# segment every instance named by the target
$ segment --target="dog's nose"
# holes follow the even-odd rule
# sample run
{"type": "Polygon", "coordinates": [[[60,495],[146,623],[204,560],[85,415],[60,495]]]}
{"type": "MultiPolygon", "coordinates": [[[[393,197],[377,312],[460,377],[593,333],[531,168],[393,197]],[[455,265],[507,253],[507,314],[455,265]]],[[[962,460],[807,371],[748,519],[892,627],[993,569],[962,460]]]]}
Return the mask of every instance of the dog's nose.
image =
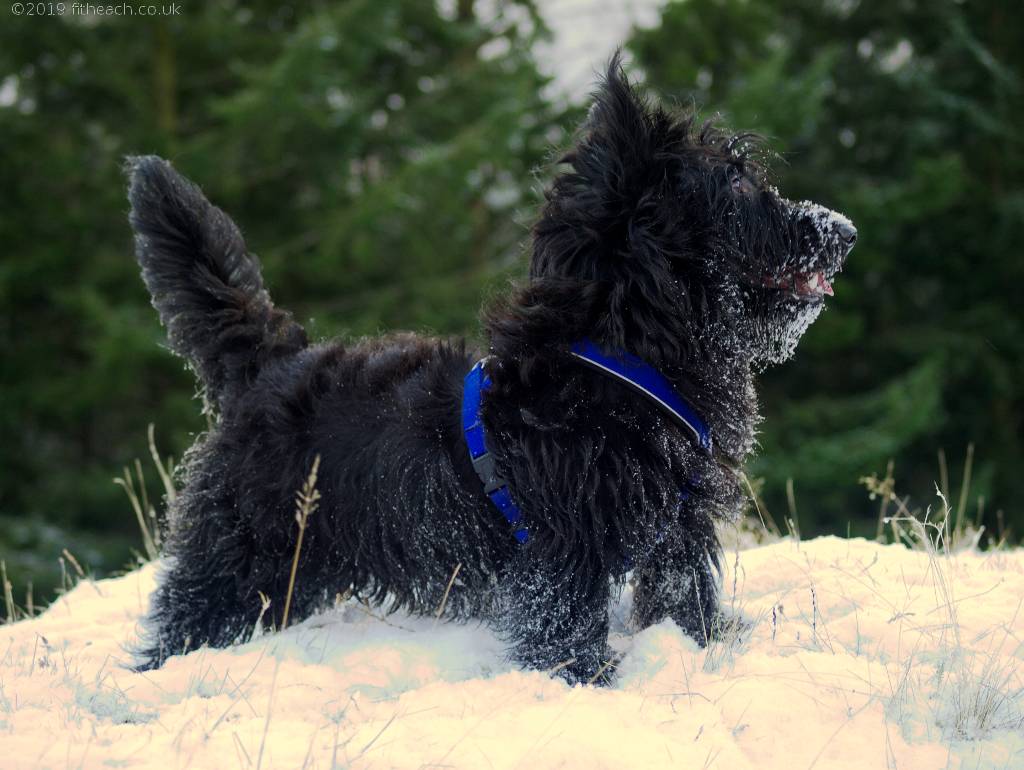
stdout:
{"type": "Polygon", "coordinates": [[[853,247],[857,239],[857,230],[851,223],[845,222],[841,222],[837,224],[837,233],[848,249],[853,247]]]}

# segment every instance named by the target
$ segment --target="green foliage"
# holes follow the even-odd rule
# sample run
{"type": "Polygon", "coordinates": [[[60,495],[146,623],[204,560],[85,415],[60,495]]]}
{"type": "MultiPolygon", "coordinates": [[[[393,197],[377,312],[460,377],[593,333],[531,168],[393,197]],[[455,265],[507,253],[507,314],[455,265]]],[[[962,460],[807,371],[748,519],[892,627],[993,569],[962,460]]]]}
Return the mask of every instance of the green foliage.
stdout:
{"type": "Polygon", "coordinates": [[[1015,470],[1024,460],[1024,336],[1018,291],[1024,272],[1019,243],[1024,211],[1023,55],[1013,32],[1024,24],[1024,7],[1000,2],[893,4],[870,2],[692,0],[668,4],[658,27],[637,32],[629,45],[650,84],[669,95],[720,110],[732,125],[765,133],[783,158],[777,169],[785,195],[821,201],[851,215],[861,235],[846,271],[836,281],[836,297],[802,343],[794,362],[763,375],[764,426],[762,456],[751,471],[766,477],[765,495],[771,506],[783,510],[786,478],[793,478],[800,499],[803,532],[843,531],[848,518],[862,534],[872,529],[873,508],[850,480],[882,469],[893,456],[904,486],[930,497],[939,447],[958,458],[970,440],[979,446],[974,492],[988,498],[990,512],[1003,505],[1019,534],[1024,518],[1017,501],[1015,470]]]}
{"type": "MultiPolygon", "coordinates": [[[[136,456],[146,456],[145,425],[154,421],[168,451],[178,458],[203,424],[189,373],[161,347],[165,342],[132,257],[121,167],[124,155],[159,152],[204,186],[209,197],[235,217],[262,261],[271,292],[318,336],[397,329],[474,333],[481,294],[518,268],[534,193],[533,169],[542,163],[564,117],[541,98],[547,82],[533,63],[532,44],[547,32],[528,1],[489,5],[485,24],[466,0],[447,11],[418,0],[274,3],[221,1],[188,6],[176,17],[8,17],[0,27],[0,128],[6,184],[0,186],[0,347],[3,359],[0,410],[0,513],[19,518],[35,513],[64,528],[90,527],[137,538],[129,508],[111,478],[136,456]]],[[[38,540],[50,564],[56,565],[53,538],[38,540]]],[[[161,488],[150,478],[149,496],[159,500],[161,488]]]]}

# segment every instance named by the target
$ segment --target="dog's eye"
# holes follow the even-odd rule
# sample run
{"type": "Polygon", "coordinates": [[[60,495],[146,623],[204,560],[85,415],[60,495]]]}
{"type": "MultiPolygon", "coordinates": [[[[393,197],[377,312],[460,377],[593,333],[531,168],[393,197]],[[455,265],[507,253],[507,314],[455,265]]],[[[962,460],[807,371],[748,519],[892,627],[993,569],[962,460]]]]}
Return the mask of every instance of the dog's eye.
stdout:
{"type": "Polygon", "coordinates": [[[744,176],[738,171],[733,171],[731,175],[731,186],[733,191],[739,194],[747,195],[753,192],[755,188],[751,181],[744,176]]]}

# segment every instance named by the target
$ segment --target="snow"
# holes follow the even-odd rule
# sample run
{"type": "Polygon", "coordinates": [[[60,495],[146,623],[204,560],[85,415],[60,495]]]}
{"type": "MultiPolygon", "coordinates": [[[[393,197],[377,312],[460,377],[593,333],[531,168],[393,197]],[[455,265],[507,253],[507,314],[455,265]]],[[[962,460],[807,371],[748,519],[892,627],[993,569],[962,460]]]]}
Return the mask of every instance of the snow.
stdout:
{"type": "Polygon", "coordinates": [[[539,62],[543,70],[554,78],[553,96],[562,95],[577,101],[585,97],[617,48],[625,43],[634,28],[655,27],[660,21],[664,0],[546,0],[537,6],[540,13],[553,34],[552,40],[538,44],[536,50],[539,62]]]}
{"type": "Polygon", "coordinates": [[[627,630],[628,590],[617,604],[615,645],[626,652],[613,688],[570,687],[541,673],[515,670],[504,658],[501,642],[483,627],[454,625],[396,614],[389,617],[351,601],[286,630],[224,650],[203,649],[170,660],[161,670],[138,675],[124,668],[126,651],[154,583],[153,563],[117,579],[81,582],[40,616],[0,628],[0,766],[7,768],[415,768],[824,768],[1024,768],[1021,661],[1024,656],[1024,551],[966,552],[947,557],[859,540],[824,538],[797,543],[789,540],[728,554],[722,604],[747,619],[747,630],[702,650],[668,621],[638,633],[627,630]]]}

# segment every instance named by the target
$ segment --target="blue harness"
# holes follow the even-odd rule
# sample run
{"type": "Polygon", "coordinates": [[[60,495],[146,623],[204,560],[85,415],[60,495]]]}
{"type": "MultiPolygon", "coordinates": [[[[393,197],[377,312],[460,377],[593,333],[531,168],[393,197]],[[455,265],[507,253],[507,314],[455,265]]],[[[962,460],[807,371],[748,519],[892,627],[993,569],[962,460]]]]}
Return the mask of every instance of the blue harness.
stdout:
{"type": "MultiPolygon", "coordinates": [[[[659,405],[692,434],[700,447],[710,454],[712,449],[711,431],[692,407],[682,399],[668,380],[653,367],[625,351],[619,351],[614,355],[607,355],[588,338],[571,345],[570,352],[572,356],[597,370],[614,377],[659,405]]],[[[526,543],[529,538],[521,510],[511,497],[507,481],[497,474],[494,458],[486,447],[485,432],[480,413],[482,394],[491,387],[491,380],[484,372],[486,358],[477,362],[465,377],[462,405],[462,425],[472,465],[483,484],[485,493],[512,527],[512,534],[519,543],[526,543]]],[[[682,490],[681,500],[688,496],[688,490],[682,490]]]]}

